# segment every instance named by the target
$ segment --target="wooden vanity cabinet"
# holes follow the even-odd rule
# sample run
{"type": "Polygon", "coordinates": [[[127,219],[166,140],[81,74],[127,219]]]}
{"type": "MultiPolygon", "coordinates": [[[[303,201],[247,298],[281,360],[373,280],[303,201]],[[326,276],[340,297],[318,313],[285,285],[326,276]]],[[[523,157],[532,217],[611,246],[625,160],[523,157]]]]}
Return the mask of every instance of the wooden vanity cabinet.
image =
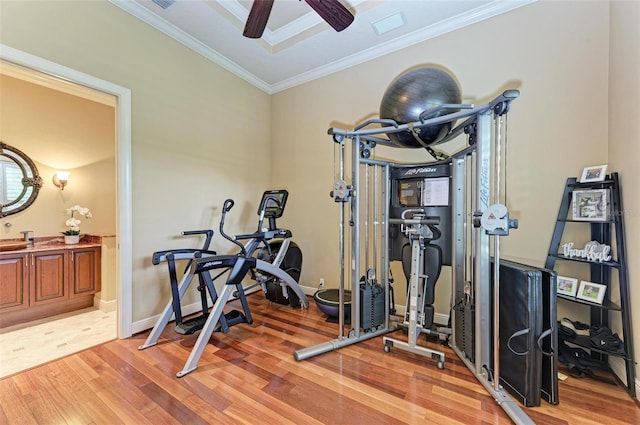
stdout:
{"type": "Polygon", "coordinates": [[[101,283],[100,279],[101,275],[101,253],[99,247],[90,247],[88,248],[81,248],[70,250],[69,255],[70,296],[75,297],[88,294],[93,294],[100,291],[101,287],[101,283]]]}
{"type": "Polygon", "coordinates": [[[29,275],[28,260],[29,256],[24,254],[3,254],[0,258],[0,311],[7,312],[27,308],[29,305],[29,275]]]}
{"type": "Polygon", "coordinates": [[[67,249],[63,250],[36,252],[28,254],[30,278],[30,306],[40,305],[64,300],[69,298],[68,284],[67,249]]]}
{"type": "Polygon", "coordinates": [[[0,328],[92,306],[93,302],[93,295],[101,290],[101,246],[89,246],[87,247],[66,248],[7,254],[0,255],[0,328]]]}

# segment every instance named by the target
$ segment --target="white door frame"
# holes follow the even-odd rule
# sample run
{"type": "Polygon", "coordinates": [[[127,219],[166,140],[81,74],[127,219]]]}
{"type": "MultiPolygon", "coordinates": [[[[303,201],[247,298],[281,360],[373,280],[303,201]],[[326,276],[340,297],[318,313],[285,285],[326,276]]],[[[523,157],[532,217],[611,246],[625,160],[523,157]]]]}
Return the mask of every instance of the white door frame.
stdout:
{"type": "Polygon", "coordinates": [[[117,206],[116,217],[117,239],[116,282],[117,304],[117,330],[118,338],[129,338],[132,334],[132,212],[131,189],[131,93],[129,89],[24,52],[5,45],[0,44],[0,59],[18,65],[74,83],[112,95],[116,98],[116,139],[117,153],[116,157],[117,175],[117,206]]]}

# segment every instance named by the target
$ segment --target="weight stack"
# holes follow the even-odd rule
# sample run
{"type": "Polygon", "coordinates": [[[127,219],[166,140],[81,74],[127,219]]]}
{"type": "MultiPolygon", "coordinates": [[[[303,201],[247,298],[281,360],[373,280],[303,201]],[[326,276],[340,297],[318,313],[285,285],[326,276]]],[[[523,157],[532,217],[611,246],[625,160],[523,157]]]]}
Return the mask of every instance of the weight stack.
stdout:
{"type": "Polygon", "coordinates": [[[473,335],[474,333],[475,307],[466,297],[462,300],[458,300],[454,308],[455,322],[455,344],[465,355],[471,362],[475,362],[475,348],[473,335]]]}
{"type": "Polygon", "coordinates": [[[384,288],[378,283],[372,285],[368,284],[360,284],[361,316],[361,326],[366,332],[384,323],[385,305],[384,288]]]}

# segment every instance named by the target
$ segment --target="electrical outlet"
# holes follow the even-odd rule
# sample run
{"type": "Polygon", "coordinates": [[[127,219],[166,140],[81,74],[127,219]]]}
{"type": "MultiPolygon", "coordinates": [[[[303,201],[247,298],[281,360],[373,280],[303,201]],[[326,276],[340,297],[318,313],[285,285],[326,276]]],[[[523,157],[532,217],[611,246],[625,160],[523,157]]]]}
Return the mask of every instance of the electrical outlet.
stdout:
{"type": "Polygon", "coordinates": [[[320,278],[319,283],[319,287],[324,287],[325,283],[325,282],[324,278],[320,278]]]}

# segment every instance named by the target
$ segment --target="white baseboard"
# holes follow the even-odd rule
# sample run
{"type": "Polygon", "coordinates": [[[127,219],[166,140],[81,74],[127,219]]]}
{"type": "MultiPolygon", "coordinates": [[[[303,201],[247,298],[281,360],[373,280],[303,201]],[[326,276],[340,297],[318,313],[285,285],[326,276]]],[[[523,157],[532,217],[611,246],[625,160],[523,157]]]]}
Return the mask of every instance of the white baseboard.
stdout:
{"type": "Polygon", "coordinates": [[[619,379],[624,383],[626,383],[626,369],[625,364],[623,360],[619,358],[609,357],[609,364],[612,370],[619,379]]]}
{"type": "MultiPolygon", "coordinates": [[[[145,331],[154,327],[157,321],[161,316],[161,314],[158,314],[145,319],[140,320],[132,323],[131,329],[133,334],[138,333],[145,331]]],[[[181,307],[183,316],[186,316],[200,312],[202,307],[199,301],[188,305],[184,305],[181,307]]],[[[258,288],[253,291],[246,294],[246,295],[250,295],[261,290],[258,288]]],[[[213,306],[210,300],[208,298],[208,307],[210,308],[213,306]]],[[[174,321],[176,316],[172,315],[170,321],[174,321]]],[[[236,299],[236,297],[231,297],[228,301],[232,301],[236,299]]]]}
{"type": "Polygon", "coordinates": [[[310,296],[314,295],[318,288],[305,286],[301,286],[301,288],[306,295],[310,296]]]}
{"type": "Polygon", "coordinates": [[[96,296],[94,298],[94,307],[99,309],[101,311],[106,313],[116,311],[117,307],[117,303],[116,300],[106,301],[102,300],[96,296]]]}
{"type": "MultiPolygon", "coordinates": [[[[155,324],[160,316],[160,314],[148,318],[133,322],[132,325],[132,333],[139,333],[147,330],[153,328],[155,324]]],[[[196,302],[182,307],[182,311],[184,316],[196,313],[201,309],[200,302],[196,302]]],[[[440,313],[434,313],[434,322],[440,324],[447,324],[449,319],[449,315],[440,313]]],[[[306,295],[311,296],[318,290],[315,287],[301,286],[301,288],[306,295]]],[[[405,306],[396,306],[396,314],[402,316],[405,314],[405,306]]],[[[171,320],[174,320],[173,315],[171,320]]]]}
{"type": "MultiPolygon", "coordinates": [[[[160,316],[160,314],[147,318],[132,323],[132,333],[139,333],[147,330],[153,328],[155,324],[160,316]]],[[[199,311],[201,307],[199,301],[182,307],[183,315],[187,316],[188,315],[193,314],[199,311]]],[[[434,322],[445,326],[449,320],[449,315],[440,313],[434,313],[434,322]]],[[[306,295],[311,296],[318,290],[318,288],[306,286],[301,286],[301,288],[306,295]]],[[[405,306],[396,306],[396,314],[402,316],[405,314],[405,306]]],[[[173,316],[171,320],[174,320],[173,316]]]]}
{"type": "MultiPolygon", "coordinates": [[[[610,357],[609,360],[609,364],[611,368],[614,373],[620,380],[622,382],[628,385],[626,381],[626,366],[624,360],[620,358],[610,357]]],[[[640,394],[640,378],[636,378],[635,382],[633,383],[635,386],[636,399],[638,399],[638,394],[640,394]]]]}
{"type": "MultiPolygon", "coordinates": [[[[133,322],[132,325],[132,334],[139,333],[145,331],[154,327],[161,314],[159,314],[148,318],[133,322]]],[[[182,306],[182,312],[184,316],[190,315],[201,311],[201,302],[196,302],[191,304],[182,306]]],[[[175,318],[172,314],[171,321],[175,320],[175,318]]]]}

